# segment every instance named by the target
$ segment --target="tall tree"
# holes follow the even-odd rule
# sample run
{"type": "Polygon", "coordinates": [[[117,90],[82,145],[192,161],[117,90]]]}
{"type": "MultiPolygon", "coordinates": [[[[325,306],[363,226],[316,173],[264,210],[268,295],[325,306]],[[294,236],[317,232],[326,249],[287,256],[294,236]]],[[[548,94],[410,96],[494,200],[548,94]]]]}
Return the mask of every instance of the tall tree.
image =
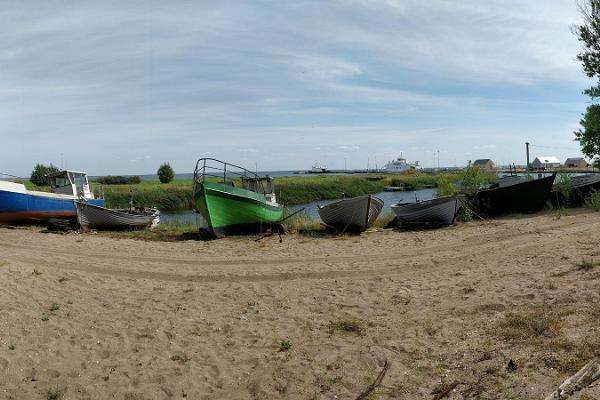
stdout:
{"type": "Polygon", "coordinates": [[[598,163],[600,154],[600,106],[594,104],[594,99],[600,97],[600,0],[581,0],[578,6],[583,19],[583,23],[573,28],[574,33],[575,33],[582,45],[582,49],[576,58],[583,64],[583,69],[587,76],[595,80],[595,84],[583,92],[591,98],[592,104],[588,106],[582,120],[580,121],[581,127],[575,134],[576,140],[580,142],[583,154],[591,158],[595,158],[595,162],[598,163]]]}

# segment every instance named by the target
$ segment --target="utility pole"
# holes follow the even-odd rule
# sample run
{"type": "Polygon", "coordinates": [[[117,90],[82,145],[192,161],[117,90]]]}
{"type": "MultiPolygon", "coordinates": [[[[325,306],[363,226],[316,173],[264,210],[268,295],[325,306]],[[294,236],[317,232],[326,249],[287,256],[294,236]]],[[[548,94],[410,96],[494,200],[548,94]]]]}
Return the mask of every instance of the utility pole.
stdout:
{"type": "Polygon", "coordinates": [[[526,167],[526,171],[529,175],[529,168],[530,160],[529,151],[529,147],[530,143],[528,142],[526,142],[526,156],[527,162],[526,167]]]}
{"type": "Polygon", "coordinates": [[[437,150],[437,167],[439,171],[440,168],[440,150],[437,150]]]}

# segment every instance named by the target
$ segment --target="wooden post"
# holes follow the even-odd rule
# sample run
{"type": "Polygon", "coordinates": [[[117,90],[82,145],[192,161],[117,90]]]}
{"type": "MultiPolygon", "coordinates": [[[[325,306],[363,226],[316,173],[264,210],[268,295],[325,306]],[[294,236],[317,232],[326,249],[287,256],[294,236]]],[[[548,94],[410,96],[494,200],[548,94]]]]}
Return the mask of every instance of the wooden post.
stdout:
{"type": "Polygon", "coordinates": [[[529,153],[529,142],[526,142],[526,158],[527,162],[526,167],[526,171],[529,175],[530,156],[529,153]]]}
{"type": "Polygon", "coordinates": [[[551,394],[544,399],[548,400],[565,399],[577,392],[590,385],[595,381],[600,378],[600,363],[596,359],[587,364],[579,371],[574,375],[566,380],[551,394]]]}

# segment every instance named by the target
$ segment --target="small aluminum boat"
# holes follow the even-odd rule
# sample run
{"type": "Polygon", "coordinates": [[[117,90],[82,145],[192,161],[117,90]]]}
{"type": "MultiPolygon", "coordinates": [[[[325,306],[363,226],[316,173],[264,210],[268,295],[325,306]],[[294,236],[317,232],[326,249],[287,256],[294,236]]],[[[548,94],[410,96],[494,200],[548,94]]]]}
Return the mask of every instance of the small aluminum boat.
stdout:
{"type": "Polygon", "coordinates": [[[346,199],[344,199],[319,207],[318,212],[325,225],[332,227],[342,232],[351,231],[363,231],[377,219],[383,207],[384,202],[380,199],[371,195],[367,195],[346,199]]]}
{"type": "Polygon", "coordinates": [[[427,223],[453,225],[456,215],[460,208],[461,204],[457,196],[448,196],[424,201],[420,201],[413,203],[401,203],[390,206],[398,218],[398,222],[406,224],[409,223],[427,223]]]}
{"type": "Polygon", "coordinates": [[[80,225],[85,229],[138,229],[151,228],[158,225],[160,212],[155,208],[149,208],[137,207],[129,209],[110,209],[94,205],[81,200],[74,201],[77,212],[77,218],[80,225]]]}

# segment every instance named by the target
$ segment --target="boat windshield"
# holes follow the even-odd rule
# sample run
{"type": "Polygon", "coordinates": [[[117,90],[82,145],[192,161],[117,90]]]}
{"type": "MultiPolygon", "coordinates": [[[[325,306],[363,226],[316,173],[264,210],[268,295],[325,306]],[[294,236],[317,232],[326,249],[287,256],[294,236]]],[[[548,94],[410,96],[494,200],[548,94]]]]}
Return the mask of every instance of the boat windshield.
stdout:
{"type": "Polygon", "coordinates": [[[82,174],[70,173],[72,180],[75,185],[76,191],[77,194],[84,192],[84,188],[87,184],[87,180],[86,176],[82,174]]]}
{"type": "Polygon", "coordinates": [[[71,186],[71,182],[67,173],[63,173],[63,174],[52,176],[48,179],[50,179],[50,184],[52,188],[58,188],[67,186],[71,186]]]}

